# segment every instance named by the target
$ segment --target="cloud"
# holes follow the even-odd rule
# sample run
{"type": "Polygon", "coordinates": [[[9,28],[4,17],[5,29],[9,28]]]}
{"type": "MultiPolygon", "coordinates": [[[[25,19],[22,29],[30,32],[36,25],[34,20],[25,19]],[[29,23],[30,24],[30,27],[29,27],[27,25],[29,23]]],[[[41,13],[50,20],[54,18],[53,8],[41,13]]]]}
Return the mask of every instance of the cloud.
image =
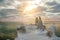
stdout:
{"type": "Polygon", "coordinates": [[[0,2],[4,2],[4,0],[0,0],[0,2]]]}
{"type": "Polygon", "coordinates": [[[60,13],[60,4],[57,5],[51,8],[54,10],[49,11],[55,13],[60,13]]]}
{"type": "MultiPolygon", "coordinates": [[[[25,17],[22,17],[22,15],[21,15],[22,13],[18,13],[14,6],[19,6],[20,5],[20,2],[18,3],[18,0],[0,0],[0,18],[2,18],[2,19],[7,19],[7,20],[9,19],[9,20],[13,20],[14,19],[14,20],[16,19],[17,20],[19,19],[20,20],[19,18],[21,18],[21,19],[25,17]],[[16,2],[17,4],[19,4],[19,5],[17,5],[14,2],[16,2]],[[1,8],[3,8],[1,9],[1,8]]],[[[60,16],[60,14],[57,14],[60,13],[60,3],[58,3],[57,1],[48,1],[48,2],[44,3],[43,0],[42,3],[38,5],[43,5],[39,7],[41,8],[41,11],[43,12],[42,14],[39,14],[43,16],[57,17],[57,16],[60,16]],[[50,7],[49,10],[48,10],[48,7],[50,7]],[[51,9],[53,9],[51,10],[51,9]],[[48,11],[47,10],[48,10],[48,11]]],[[[26,1],[23,0],[24,2],[26,1]]],[[[32,2],[32,1],[31,1],[32,2]]]]}
{"type": "Polygon", "coordinates": [[[1,9],[0,12],[0,17],[3,18],[11,17],[15,17],[17,13],[17,10],[15,9],[1,9]]]}
{"type": "Polygon", "coordinates": [[[0,0],[0,7],[3,6],[5,7],[13,4],[11,3],[14,3],[14,0],[0,0]]]}
{"type": "Polygon", "coordinates": [[[49,2],[45,3],[49,6],[52,6],[57,5],[57,2],[55,1],[51,1],[53,2],[49,2]]]}
{"type": "Polygon", "coordinates": [[[51,7],[49,11],[45,11],[47,12],[56,13],[60,13],[60,3],[56,2],[57,1],[53,1],[51,2],[47,2],[46,5],[51,7]],[[52,9],[52,10],[51,11],[51,9],[52,9]]]}
{"type": "Polygon", "coordinates": [[[42,11],[48,10],[47,9],[47,8],[42,6],[41,8],[40,6],[41,10],[42,11]]]}

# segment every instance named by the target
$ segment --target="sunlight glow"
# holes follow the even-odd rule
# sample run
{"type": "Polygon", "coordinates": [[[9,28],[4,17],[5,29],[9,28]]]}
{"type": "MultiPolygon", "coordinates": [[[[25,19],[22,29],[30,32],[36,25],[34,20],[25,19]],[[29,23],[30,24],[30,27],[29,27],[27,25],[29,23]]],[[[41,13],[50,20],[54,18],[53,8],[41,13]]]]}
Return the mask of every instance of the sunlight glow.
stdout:
{"type": "Polygon", "coordinates": [[[29,11],[37,7],[36,5],[30,5],[26,7],[24,11],[24,12],[29,11]]]}
{"type": "Polygon", "coordinates": [[[36,0],[32,1],[28,1],[26,6],[25,7],[24,11],[23,9],[23,14],[27,15],[31,16],[29,15],[33,15],[33,16],[39,12],[40,12],[39,8],[38,8],[41,1],[42,0],[36,0]]]}
{"type": "MultiPolygon", "coordinates": [[[[28,1],[21,3],[23,4],[17,7],[19,7],[18,10],[21,16],[22,13],[23,18],[25,21],[23,22],[27,22],[31,23],[29,22],[32,21],[33,23],[35,18],[40,12],[41,14],[40,4],[41,0],[36,0],[32,1],[28,1]],[[29,19],[30,21],[29,20],[28,22],[29,19]]],[[[15,2],[18,4],[20,3],[15,2]]]]}
{"type": "Polygon", "coordinates": [[[38,6],[41,1],[42,0],[33,0],[35,1],[30,2],[32,1],[29,1],[27,6],[24,11],[25,13],[25,11],[29,11],[37,7],[38,7],[38,6]]]}

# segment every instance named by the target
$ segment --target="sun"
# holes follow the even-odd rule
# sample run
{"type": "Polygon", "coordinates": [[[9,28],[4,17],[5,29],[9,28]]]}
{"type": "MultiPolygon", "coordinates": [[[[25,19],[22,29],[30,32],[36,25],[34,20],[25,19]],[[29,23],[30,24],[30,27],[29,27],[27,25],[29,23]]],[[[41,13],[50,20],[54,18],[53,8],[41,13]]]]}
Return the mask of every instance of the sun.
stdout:
{"type": "Polygon", "coordinates": [[[40,4],[41,0],[35,0],[31,2],[29,0],[28,5],[27,4],[23,11],[23,14],[26,15],[32,15],[35,16],[33,15],[38,14],[38,12],[41,12],[41,8],[39,6],[39,2],[40,4]]]}
{"type": "Polygon", "coordinates": [[[19,12],[20,10],[20,14],[22,14],[24,16],[28,16],[33,15],[34,17],[34,15],[39,13],[37,12],[41,12],[41,11],[39,7],[39,3],[40,5],[41,0],[34,0],[32,1],[27,1],[22,4],[22,6],[20,5],[18,9],[19,12]]]}
{"type": "Polygon", "coordinates": [[[30,4],[31,5],[27,5],[27,6],[23,12],[30,11],[37,7],[36,5],[30,4]]]}
{"type": "Polygon", "coordinates": [[[42,0],[36,0],[32,1],[28,1],[27,3],[28,5],[26,7],[23,12],[30,11],[34,10],[33,9],[38,7],[41,1],[42,0]]]}
{"type": "Polygon", "coordinates": [[[31,20],[33,24],[34,22],[34,20],[36,16],[38,16],[39,13],[41,13],[41,9],[39,5],[40,5],[41,0],[36,0],[32,1],[28,1],[22,2],[22,5],[20,5],[17,7],[18,9],[19,14],[23,16],[24,22],[30,23],[31,20]]]}

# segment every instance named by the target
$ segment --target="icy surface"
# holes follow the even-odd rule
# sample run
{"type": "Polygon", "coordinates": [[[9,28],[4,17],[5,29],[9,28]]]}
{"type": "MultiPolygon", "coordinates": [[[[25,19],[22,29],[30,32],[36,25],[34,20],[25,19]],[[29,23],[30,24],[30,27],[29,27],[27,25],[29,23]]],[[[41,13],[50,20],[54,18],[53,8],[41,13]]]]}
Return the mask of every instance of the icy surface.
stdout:
{"type": "Polygon", "coordinates": [[[47,31],[47,30],[42,31],[42,30],[33,29],[29,28],[31,29],[27,29],[27,33],[22,33],[18,31],[18,37],[14,40],[60,40],[60,38],[59,38],[55,36],[51,37],[51,38],[46,35],[47,31]]]}

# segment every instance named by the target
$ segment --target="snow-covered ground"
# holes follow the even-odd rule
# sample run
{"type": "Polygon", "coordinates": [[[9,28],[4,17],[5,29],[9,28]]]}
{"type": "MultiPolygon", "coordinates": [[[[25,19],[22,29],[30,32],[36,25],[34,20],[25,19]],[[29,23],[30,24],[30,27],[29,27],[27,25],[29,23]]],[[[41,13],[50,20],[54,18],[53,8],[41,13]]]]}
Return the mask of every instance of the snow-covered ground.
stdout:
{"type": "Polygon", "coordinates": [[[18,37],[15,38],[15,40],[60,40],[60,38],[59,38],[55,36],[51,37],[51,38],[46,35],[47,31],[48,30],[40,31],[42,30],[37,30],[37,29],[30,27],[32,28],[27,29],[27,33],[22,33],[18,31],[18,37]]]}

